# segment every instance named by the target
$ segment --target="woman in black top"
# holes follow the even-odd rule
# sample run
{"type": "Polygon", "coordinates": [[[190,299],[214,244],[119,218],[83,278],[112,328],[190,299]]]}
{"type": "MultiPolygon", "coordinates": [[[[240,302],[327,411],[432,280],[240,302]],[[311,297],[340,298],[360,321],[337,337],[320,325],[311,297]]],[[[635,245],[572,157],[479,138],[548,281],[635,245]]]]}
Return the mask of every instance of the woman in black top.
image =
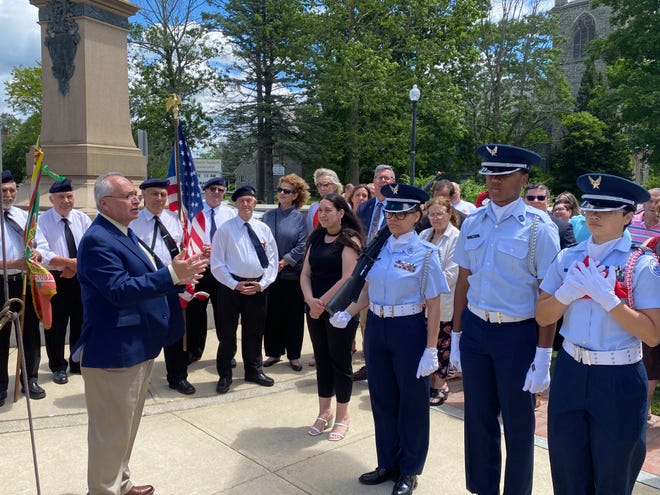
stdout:
{"type": "Polygon", "coordinates": [[[318,208],[319,227],[311,233],[301,275],[301,286],[307,309],[307,323],[313,347],[316,364],[319,407],[317,418],[307,433],[312,436],[319,435],[332,424],[333,415],[331,404],[332,396],[336,394],[337,400],[334,426],[327,438],[332,441],[338,441],[344,438],[349,426],[348,405],[352,391],[351,347],[359,320],[353,319],[345,329],[337,329],[328,322],[329,316],[324,310],[325,306],[350,275],[357,261],[363,238],[362,228],[359,221],[344,198],[338,194],[332,193],[323,197],[318,208]]]}

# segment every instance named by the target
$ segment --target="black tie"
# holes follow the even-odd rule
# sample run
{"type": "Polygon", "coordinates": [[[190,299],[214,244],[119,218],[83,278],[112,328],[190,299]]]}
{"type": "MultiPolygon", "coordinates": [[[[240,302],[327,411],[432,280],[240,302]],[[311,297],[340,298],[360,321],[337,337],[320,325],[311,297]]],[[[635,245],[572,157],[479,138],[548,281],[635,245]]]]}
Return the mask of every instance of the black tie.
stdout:
{"type": "Polygon", "coordinates": [[[177,247],[175,242],[166,228],[163,224],[158,216],[154,214],[154,229],[152,243],[151,248],[153,252],[154,249],[157,235],[160,235],[168,250],[172,258],[179,254],[179,250],[177,247]]]}
{"type": "Polygon", "coordinates": [[[269,264],[267,256],[263,246],[262,246],[261,242],[249,223],[245,222],[244,224],[247,228],[248,234],[254,247],[262,268],[267,268],[269,264]]]}
{"type": "Polygon", "coordinates": [[[77,249],[75,239],[69,225],[69,221],[66,217],[61,219],[64,225],[64,233],[68,251],[69,258],[77,258],[77,249]]]}
{"type": "Polygon", "coordinates": [[[5,220],[8,225],[22,238],[24,237],[24,229],[13,219],[9,216],[9,210],[5,210],[4,213],[5,220]]]}
{"type": "Polygon", "coordinates": [[[210,230],[210,241],[212,241],[213,237],[216,232],[217,228],[215,220],[215,208],[210,209],[210,223],[211,221],[210,230]]]}

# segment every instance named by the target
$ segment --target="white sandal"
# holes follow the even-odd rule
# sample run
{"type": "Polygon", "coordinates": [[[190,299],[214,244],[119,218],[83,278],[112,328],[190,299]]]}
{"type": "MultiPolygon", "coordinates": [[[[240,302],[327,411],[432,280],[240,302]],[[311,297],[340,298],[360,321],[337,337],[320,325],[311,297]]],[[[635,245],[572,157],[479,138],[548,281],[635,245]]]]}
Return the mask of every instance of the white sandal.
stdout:
{"type": "Polygon", "coordinates": [[[330,441],[339,441],[344,439],[347,433],[349,428],[349,424],[339,422],[335,422],[333,427],[333,431],[329,432],[328,439],[330,441]],[[335,431],[336,427],[345,428],[343,433],[339,431],[335,431]]]}
{"type": "Polygon", "coordinates": [[[309,429],[307,433],[311,436],[317,436],[327,429],[332,421],[333,417],[331,416],[327,418],[318,417],[314,423],[309,429]],[[318,423],[322,423],[321,427],[317,426],[318,423]]]}

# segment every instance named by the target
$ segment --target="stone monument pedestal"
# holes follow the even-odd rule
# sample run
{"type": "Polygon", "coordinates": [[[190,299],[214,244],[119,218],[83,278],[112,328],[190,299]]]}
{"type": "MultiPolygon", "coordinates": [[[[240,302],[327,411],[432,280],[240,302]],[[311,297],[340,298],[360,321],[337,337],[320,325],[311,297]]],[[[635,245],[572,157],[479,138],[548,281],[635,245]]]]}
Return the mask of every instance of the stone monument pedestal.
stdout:
{"type": "MultiPolygon", "coordinates": [[[[76,198],[76,206],[89,213],[96,211],[92,187],[97,176],[110,171],[120,172],[136,182],[142,180],[146,173],[146,159],[136,145],[131,132],[129,111],[127,46],[128,18],[137,13],[138,7],[123,0],[29,0],[38,8],[42,37],[42,122],[40,143],[44,153],[44,162],[51,170],[72,179],[76,198]]],[[[53,179],[43,176],[41,190],[45,197],[53,179]]],[[[27,171],[29,176],[33,167],[31,157],[27,171]]],[[[42,206],[50,206],[49,201],[42,201],[42,206]]]]}

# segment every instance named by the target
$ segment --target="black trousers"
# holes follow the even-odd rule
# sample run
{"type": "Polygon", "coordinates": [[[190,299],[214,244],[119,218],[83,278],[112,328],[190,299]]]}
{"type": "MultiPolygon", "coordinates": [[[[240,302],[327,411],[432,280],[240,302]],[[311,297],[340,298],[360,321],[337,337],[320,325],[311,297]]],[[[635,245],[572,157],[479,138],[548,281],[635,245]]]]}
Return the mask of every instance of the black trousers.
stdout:
{"type": "Polygon", "coordinates": [[[355,319],[351,320],[345,329],[339,329],[332,326],[329,321],[329,315],[324,311],[320,318],[314,319],[307,315],[307,324],[312,342],[316,366],[318,396],[326,398],[336,395],[338,403],[346,403],[350,401],[353,383],[352,362],[352,344],[359,321],[355,319]]]}
{"type": "Polygon", "coordinates": [[[77,277],[69,278],[63,278],[59,273],[53,273],[56,282],[57,292],[51,299],[53,319],[51,328],[44,331],[45,340],[49,369],[53,372],[67,369],[68,364],[75,371],[79,371],[79,365],[65,358],[64,352],[67,326],[69,326],[69,348],[73,349],[80,336],[82,326],[83,310],[80,285],[77,277]]]}
{"type": "Polygon", "coordinates": [[[184,351],[183,342],[183,337],[176,342],[170,345],[164,347],[163,351],[166,365],[167,379],[170,384],[183,379],[187,378],[188,357],[188,353],[184,351]]]}
{"type": "MultiPolygon", "coordinates": [[[[41,354],[41,345],[39,327],[39,322],[36,316],[29,285],[26,290],[25,311],[24,323],[22,328],[23,334],[23,344],[25,353],[24,357],[29,381],[37,381],[41,354]]],[[[10,338],[13,326],[10,322],[0,329],[0,390],[7,390],[9,381],[8,376],[8,369],[10,338]]],[[[22,294],[22,280],[10,280],[8,284],[10,298],[21,298],[22,294]]],[[[4,290],[0,290],[0,304],[4,307],[5,302],[4,290]]],[[[0,276],[0,288],[3,281],[0,276]]]]}
{"type": "Polygon", "coordinates": [[[268,288],[268,299],[266,323],[264,333],[264,348],[266,356],[278,358],[286,352],[287,358],[293,360],[300,358],[304,332],[304,300],[299,280],[283,280],[279,278],[268,288]]]}
{"type": "Polygon", "coordinates": [[[187,352],[194,357],[200,357],[203,353],[205,348],[207,332],[207,306],[210,300],[213,308],[216,331],[220,327],[219,314],[219,310],[217,304],[217,296],[219,283],[213,276],[208,267],[196,287],[196,291],[203,291],[209,293],[209,298],[202,301],[195,299],[191,300],[186,309],[187,352]]]}
{"type": "Polygon", "coordinates": [[[216,330],[219,342],[216,360],[217,371],[220,377],[232,377],[231,359],[235,356],[237,349],[237,331],[239,315],[241,319],[241,347],[245,373],[245,378],[254,378],[262,369],[262,343],[266,314],[268,290],[251,295],[244,295],[219,283],[217,298],[217,305],[220,311],[220,323],[216,330]]]}

